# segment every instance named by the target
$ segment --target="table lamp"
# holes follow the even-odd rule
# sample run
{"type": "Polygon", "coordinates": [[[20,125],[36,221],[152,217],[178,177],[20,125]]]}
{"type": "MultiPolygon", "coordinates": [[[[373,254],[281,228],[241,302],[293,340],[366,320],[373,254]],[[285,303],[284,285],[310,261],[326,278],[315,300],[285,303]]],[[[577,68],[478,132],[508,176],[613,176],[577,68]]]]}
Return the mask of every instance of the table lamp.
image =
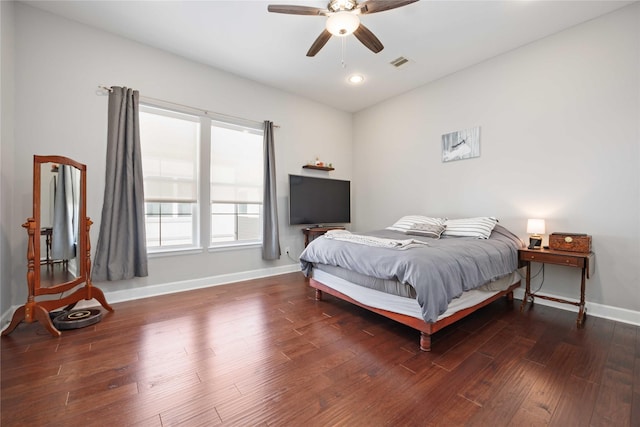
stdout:
{"type": "Polygon", "coordinates": [[[541,234],[545,233],[545,219],[528,219],[527,226],[527,233],[531,234],[530,239],[529,249],[540,249],[542,242],[542,238],[541,234]]]}

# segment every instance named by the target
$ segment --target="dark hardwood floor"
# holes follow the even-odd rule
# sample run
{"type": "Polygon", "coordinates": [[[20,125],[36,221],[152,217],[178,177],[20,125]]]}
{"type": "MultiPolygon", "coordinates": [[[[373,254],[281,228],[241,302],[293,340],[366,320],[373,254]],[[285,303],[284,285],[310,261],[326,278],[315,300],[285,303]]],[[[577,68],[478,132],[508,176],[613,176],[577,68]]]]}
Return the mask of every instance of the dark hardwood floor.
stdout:
{"type": "Polygon", "coordinates": [[[61,338],[52,338],[38,323],[21,325],[1,342],[1,426],[139,425],[143,426],[196,425],[279,426],[394,426],[469,425],[640,426],[640,327],[588,316],[584,329],[575,329],[576,314],[539,305],[523,314],[502,299],[434,336],[432,353],[418,351],[419,332],[329,296],[317,303],[300,272],[268,278],[118,304],[96,325],[64,332],[61,338]]]}

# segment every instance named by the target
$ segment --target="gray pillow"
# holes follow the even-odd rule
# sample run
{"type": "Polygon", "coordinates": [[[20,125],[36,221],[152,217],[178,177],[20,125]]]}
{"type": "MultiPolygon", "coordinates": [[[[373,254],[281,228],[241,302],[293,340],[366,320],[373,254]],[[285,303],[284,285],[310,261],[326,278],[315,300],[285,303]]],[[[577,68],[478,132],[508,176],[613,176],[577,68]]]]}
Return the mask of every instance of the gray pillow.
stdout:
{"type": "Polygon", "coordinates": [[[418,223],[414,223],[408,230],[404,231],[405,234],[421,236],[439,239],[441,235],[445,230],[446,227],[444,225],[432,224],[418,223]]]}

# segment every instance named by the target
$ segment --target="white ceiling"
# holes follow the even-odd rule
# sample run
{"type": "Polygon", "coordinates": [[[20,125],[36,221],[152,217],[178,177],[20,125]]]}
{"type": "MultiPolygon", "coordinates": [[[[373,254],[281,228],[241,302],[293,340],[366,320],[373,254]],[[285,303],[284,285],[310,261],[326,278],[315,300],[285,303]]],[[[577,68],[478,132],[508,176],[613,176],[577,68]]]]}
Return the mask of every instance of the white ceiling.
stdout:
{"type": "Polygon", "coordinates": [[[327,7],[326,1],[254,0],[210,1],[24,1],[28,4],[51,12],[261,83],[312,99],[345,111],[354,112],[500,54],[632,3],[634,1],[578,1],[511,0],[507,1],[443,1],[423,0],[397,9],[362,16],[361,20],[386,46],[379,54],[373,54],[351,35],[345,39],[345,68],[341,63],[342,40],[334,36],[314,58],[305,57],[307,50],[324,28],[326,17],[276,14],[267,12],[267,4],[292,4],[321,7],[327,7]],[[353,72],[366,76],[364,84],[357,86],[348,85],[345,78],[353,72]],[[397,69],[388,63],[402,55],[411,61],[397,69]]]}

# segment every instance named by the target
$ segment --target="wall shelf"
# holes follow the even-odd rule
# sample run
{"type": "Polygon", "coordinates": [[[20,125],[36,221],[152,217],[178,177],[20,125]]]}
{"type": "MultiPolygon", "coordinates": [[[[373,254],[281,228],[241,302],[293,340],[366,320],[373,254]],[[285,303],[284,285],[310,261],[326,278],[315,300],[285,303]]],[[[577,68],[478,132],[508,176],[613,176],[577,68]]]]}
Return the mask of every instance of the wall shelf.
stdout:
{"type": "Polygon", "coordinates": [[[332,167],[308,165],[303,165],[302,167],[306,169],[310,169],[326,171],[332,171],[336,169],[332,167]]]}

